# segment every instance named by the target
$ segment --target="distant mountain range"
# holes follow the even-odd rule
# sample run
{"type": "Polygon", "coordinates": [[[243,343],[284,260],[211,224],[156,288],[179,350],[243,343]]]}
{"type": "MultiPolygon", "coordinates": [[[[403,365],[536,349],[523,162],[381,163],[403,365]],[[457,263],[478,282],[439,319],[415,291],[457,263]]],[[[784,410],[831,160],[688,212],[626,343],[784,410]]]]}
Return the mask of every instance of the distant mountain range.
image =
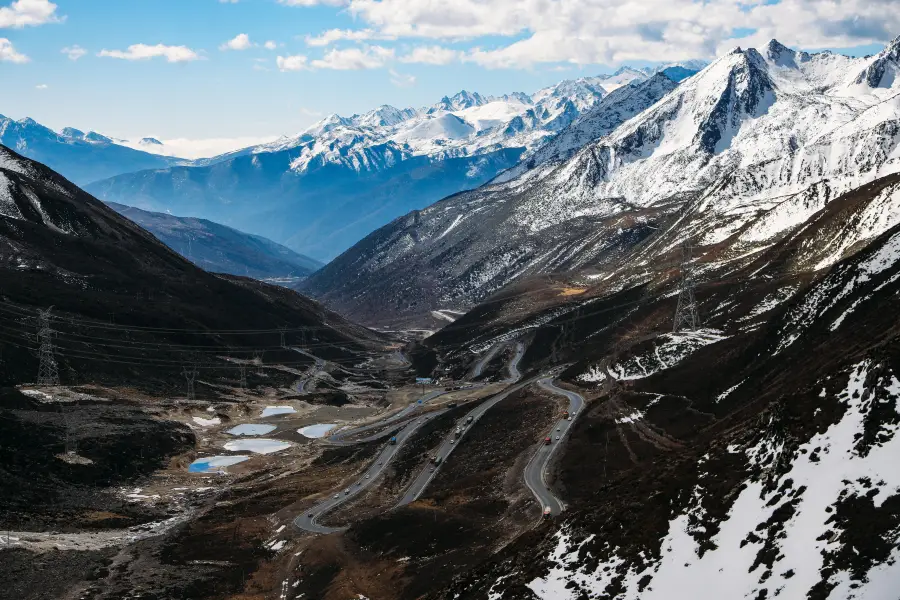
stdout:
{"type": "MultiPolygon", "coordinates": [[[[526,159],[610,94],[655,78],[651,71],[624,68],[611,75],[568,80],[531,94],[515,93],[493,98],[465,90],[427,107],[398,109],[387,105],[349,118],[332,114],[297,135],[182,166],[126,174],[91,184],[87,189],[100,198],[153,211],[201,217],[267,237],[298,252],[323,261],[330,260],[375,229],[412,210],[422,208],[446,196],[477,187],[526,159]]],[[[690,71],[691,64],[664,66],[677,78],[690,71]]]]}
{"type": "Polygon", "coordinates": [[[150,232],[162,242],[198,266],[210,272],[247,276],[263,280],[283,280],[296,282],[323,266],[320,262],[299,254],[266,238],[245,233],[204,219],[179,217],[147,211],[114,203],[106,203],[113,209],[150,232]]]}
{"type": "MultiPolygon", "coordinates": [[[[606,268],[650,236],[657,241],[639,259],[632,257],[628,272],[616,274],[617,284],[635,283],[682,240],[666,234],[677,223],[679,236],[689,235],[696,243],[739,262],[776,242],[836,197],[900,169],[900,37],[875,57],[852,58],[828,52],[813,54],[791,50],[774,40],[762,49],[735,49],[677,86],[658,80],[641,91],[632,90],[613,103],[613,94],[532,156],[536,159],[501,175],[494,184],[451,197],[398,219],[363,240],[306,281],[309,290],[354,318],[374,320],[469,306],[522,277],[563,271],[606,268]]],[[[880,196],[815,252],[814,269],[830,265],[852,247],[874,237],[900,220],[900,213],[880,196]]]]}
{"type": "MultiPolygon", "coordinates": [[[[0,143],[61,173],[72,182],[81,185],[122,174],[147,169],[161,169],[191,162],[178,158],[162,156],[126,146],[124,141],[118,140],[93,132],[85,133],[75,128],[65,128],[58,133],[28,118],[15,121],[0,114],[0,143]]],[[[142,139],[141,146],[153,146],[150,141],[142,139]]]]}

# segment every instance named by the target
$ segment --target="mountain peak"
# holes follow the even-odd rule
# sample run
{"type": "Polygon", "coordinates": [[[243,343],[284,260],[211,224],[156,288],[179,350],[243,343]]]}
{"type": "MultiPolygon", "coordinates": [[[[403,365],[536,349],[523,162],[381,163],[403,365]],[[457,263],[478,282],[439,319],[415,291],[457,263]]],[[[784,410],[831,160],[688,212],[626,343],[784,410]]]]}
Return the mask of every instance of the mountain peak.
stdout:
{"type": "Polygon", "coordinates": [[[765,49],[770,56],[777,56],[785,52],[789,52],[793,53],[794,51],[788,47],[784,45],[777,40],[773,38],[768,43],[765,48],[765,49]]]}
{"type": "Polygon", "coordinates": [[[139,143],[141,144],[150,145],[164,145],[162,142],[155,138],[151,137],[146,137],[141,139],[139,143]]]}
{"type": "Polygon", "coordinates": [[[84,132],[76,128],[71,127],[67,127],[63,129],[62,128],[61,133],[64,137],[76,139],[83,139],[85,136],[84,132]]]}

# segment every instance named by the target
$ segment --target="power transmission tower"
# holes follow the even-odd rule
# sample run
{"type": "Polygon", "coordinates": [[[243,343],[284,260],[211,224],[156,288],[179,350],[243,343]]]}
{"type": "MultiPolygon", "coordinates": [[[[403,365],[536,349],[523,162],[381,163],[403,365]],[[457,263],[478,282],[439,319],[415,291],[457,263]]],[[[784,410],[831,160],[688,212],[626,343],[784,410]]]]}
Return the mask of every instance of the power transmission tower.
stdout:
{"type": "Polygon", "coordinates": [[[301,347],[305,350],[307,345],[306,338],[306,329],[305,327],[300,330],[301,336],[301,347]]]}
{"type": "Polygon", "coordinates": [[[698,306],[695,298],[692,261],[693,248],[690,242],[685,242],[682,246],[681,275],[678,300],[674,321],[673,333],[683,329],[692,330],[698,329],[700,325],[698,306]]]}
{"type": "Polygon", "coordinates": [[[192,402],[195,398],[195,382],[198,372],[198,368],[196,364],[192,363],[190,366],[186,365],[183,365],[183,373],[186,379],[187,385],[187,399],[192,402]]]}
{"type": "Polygon", "coordinates": [[[254,353],[254,361],[257,365],[257,375],[264,376],[263,360],[264,351],[259,351],[254,353]]]}
{"type": "Polygon", "coordinates": [[[282,349],[286,348],[286,344],[285,337],[287,327],[285,326],[279,326],[278,329],[279,329],[280,339],[280,345],[282,349]]]}
{"type": "Polygon", "coordinates": [[[39,322],[38,339],[40,343],[40,360],[37,384],[45,386],[58,386],[60,382],[57,363],[55,359],[52,339],[55,334],[50,324],[51,314],[52,307],[44,311],[39,311],[39,322]]]}
{"type": "Polygon", "coordinates": [[[247,370],[246,365],[242,363],[238,365],[240,373],[240,383],[241,389],[246,389],[247,385],[246,370],[247,370]]]}

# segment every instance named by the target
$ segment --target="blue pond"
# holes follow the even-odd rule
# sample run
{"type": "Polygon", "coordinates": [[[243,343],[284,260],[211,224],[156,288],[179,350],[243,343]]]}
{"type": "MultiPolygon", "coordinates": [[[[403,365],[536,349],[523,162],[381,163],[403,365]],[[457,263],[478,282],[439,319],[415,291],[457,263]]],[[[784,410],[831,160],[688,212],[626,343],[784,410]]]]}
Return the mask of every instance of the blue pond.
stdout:
{"type": "Polygon", "coordinates": [[[237,464],[249,459],[249,456],[237,455],[232,456],[220,456],[206,457],[195,460],[189,467],[189,472],[196,473],[205,473],[216,472],[221,468],[237,464]]]}

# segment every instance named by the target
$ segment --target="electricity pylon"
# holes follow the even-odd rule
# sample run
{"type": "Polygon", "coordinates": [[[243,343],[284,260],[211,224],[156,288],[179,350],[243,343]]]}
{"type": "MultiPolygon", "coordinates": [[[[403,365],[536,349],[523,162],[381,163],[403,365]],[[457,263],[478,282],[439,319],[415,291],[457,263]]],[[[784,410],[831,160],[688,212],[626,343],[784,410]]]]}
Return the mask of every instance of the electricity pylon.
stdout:
{"type": "Polygon", "coordinates": [[[187,399],[190,401],[194,401],[195,397],[195,380],[198,374],[198,369],[197,365],[192,363],[190,366],[186,365],[183,366],[183,373],[186,379],[187,385],[187,399]]]}
{"type": "Polygon", "coordinates": [[[682,254],[678,301],[674,320],[673,333],[682,330],[697,330],[700,325],[698,306],[695,298],[692,260],[693,248],[690,242],[686,241],[682,246],[682,254]]]}
{"type": "Polygon", "coordinates": [[[37,381],[38,385],[47,386],[58,386],[60,382],[57,363],[55,359],[52,339],[55,334],[50,324],[51,313],[52,307],[44,311],[39,311],[39,322],[38,339],[40,343],[40,356],[39,369],[37,381]]]}

